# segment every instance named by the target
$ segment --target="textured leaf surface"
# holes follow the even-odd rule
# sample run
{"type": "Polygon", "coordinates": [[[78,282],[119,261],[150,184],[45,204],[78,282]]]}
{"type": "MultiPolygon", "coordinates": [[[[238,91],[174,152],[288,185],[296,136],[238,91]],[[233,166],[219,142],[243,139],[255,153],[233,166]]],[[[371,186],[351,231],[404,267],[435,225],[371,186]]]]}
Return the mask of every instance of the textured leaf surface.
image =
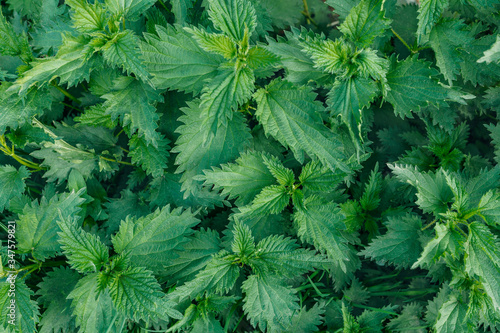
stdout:
{"type": "Polygon", "coordinates": [[[198,103],[192,101],[187,108],[182,109],[185,115],[178,119],[185,124],[181,126],[176,130],[180,135],[172,152],[178,153],[175,163],[179,166],[176,171],[178,173],[183,172],[181,180],[183,184],[182,190],[188,195],[194,191],[194,186],[193,177],[202,173],[202,170],[228,162],[238,157],[239,153],[249,144],[249,132],[242,115],[238,113],[233,115],[232,119],[227,121],[227,126],[221,125],[214,135],[209,135],[210,129],[203,125],[203,120],[200,116],[201,111],[198,103]]]}
{"type": "Polygon", "coordinates": [[[466,259],[466,270],[475,274],[482,279],[484,288],[486,292],[491,299],[496,310],[500,312],[500,295],[498,291],[500,290],[500,243],[494,234],[493,235],[487,227],[480,223],[476,222],[469,225],[469,236],[465,248],[468,255],[466,259]]]}
{"type": "Polygon", "coordinates": [[[151,6],[155,4],[156,0],[105,0],[106,8],[114,14],[124,15],[127,19],[136,20],[141,14],[147,11],[151,6]]]}
{"type": "Polygon", "coordinates": [[[21,166],[19,170],[14,167],[10,165],[0,166],[0,184],[2,184],[2,188],[0,190],[0,212],[4,210],[4,208],[8,208],[10,200],[15,197],[20,197],[23,193],[26,185],[24,179],[29,177],[29,171],[25,166],[21,166]]]}
{"type": "Polygon", "coordinates": [[[245,33],[246,28],[250,34],[254,31],[257,24],[256,19],[255,10],[251,4],[251,2],[245,2],[242,0],[209,0],[209,9],[208,14],[214,25],[218,29],[224,32],[236,41],[242,41],[245,33]]]}
{"type": "Polygon", "coordinates": [[[165,206],[162,210],[158,209],[153,213],[137,219],[128,218],[121,223],[119,231],[112,239],[115,251],[119,253],[128,253],[132,263],[156,271],[161,270],[166,263],[177,256],[174,251],[183,243],[189,241],[186,237],[194,232],[191,228],[198,224],[199,222],[190,211],[183,211],[182,208],[171,210],[169,206],[165,206]]]}
{"type": "Polygon", "coordinates": [[[81,273],[98,272],[104,264],[106,264],[109,258],[108,248],[102,243],[98,237],[82,230],[78,224],[76,219],[71,217],[57,221],[61,230],[58,234],[60,238],[59,241],[62,245],[61,247],[68,259],[69,264],[76,270],[81,273]]]}
{"type": "Polygon", "coordinates": [[[418,20],[417,39],[419,43],[420,43],[424,35],[428,34],[432,29],[442,14],[445,8],[448,6],[449,0],[422,0],[419,7],[418,14],[418,20]]]}
{"type": "Polygon", "coordinates": [[[259,327],[263,332],[267,328],[271,331],[286,331],[290,329],[294,312],[300,309],[297,303],[298,298],[292,289],[287,287],[282,281],[275,277],[262,278],[252,274],[243,284],[242,289],[246,295],[244,301],[243,309],[249,318],[251,323],[259,327]]]}
{"type": "Polygon", "coordinates": [[[144,171],[154,177],[158,177],[162,175],[167,166],[167,160],[169,156],[169,140],[160,135],[159,140],[157,140],[157,147],[153,146],[153,144],[148,144],[145,139],[135,135],[133,135],[129,142],[130,150],[129,156],[134,164],[141,166],[144,171]]]}
{"type": "Polygon", "coordinates": [[[13,329],[18,332],[36,332],[36,324],[38,323],[40,315],[37,302],[32,299],[33,295],[33,291],[26,285],[25,281],[17,278],[15,278],[14,285],[14,291],[11,290],[11,286],[10,279],[3,278],[0,282],[0,312],[1,316],[0,323],[0,327],[6,330],[13,329]],[[13,316],[8,316],[12,313],[10,308],[12,299],[15,303],[15,308],[13,316]],[[11,320],[13,320],[14,325],[11,324],[11,320]]]}
{"type": "Polygon", "coordinates": [[[333,170],[339,168],[345,171],[349,170],[344,162],[345,156],[338,138],[324,126],[319,113],[324,111],[323,107],[315,101],[315,96],[308,87],[297,87],[288,82],[277,79],[269,84],[265,89],[260,89],[254,96],[258,105],[256,116],[263,125],[267,135],[271,135],[294,152],[295,157],[300,161],[304,161],[304,153],[316,157],[333,170]]]}
{"type": "Polygon", "coordinates": [[[444,303],[439,310],[439,317],[437,322],[435,325],[436,332],[440,333],[463,332],[470,332],[467,326],[467,324],[464,320],[467,309],[467,305],[462,301],[453,295],[450,295],[449,300],[444,303]]]}
{"type": "Polygon", "coordinates": [[[204,185],[214,185],[214,189],[222,189],[221,194],[229,199],[237,198],[236,205],[240,206],[250,203],[257,194],[265,187],[276,183],[274,178],[264,163],[261,153],[253,152],[245,152],[233,163],[225,164],[218,168],[212,168],[212,170],[203,170],[204,185]]]}
{"type": "Polygon", "coordinates": [[[357,45],[361,47],[369,46],[375,38],[383,34],[385,30],[389,28],[390,21],[384,17],[385,12],[382,8],[383,0],[362,0],[360,3],[351,9],[350,13],[345,20],[339,27],[340,31],[357,45]]]}
{"type": "Polygon", "coordinates": [[[157,25],[156,28],[157,35],[149,34],[144,35],[147,42],[141,43],[141,49],[145,65],[149,73],[153,74],[153,82],[158,89],[174,89],[199,94],[204,86],[206,80],[214,78],[217,74],[217,70],[223,59],[221,56],[208,53],[202,49],[190,34],[179,27],[168,26],[167,28],[157,25]]]}
{"type": "Polygon", "coordinates": [[[45,197],[41,199],[40,203],[36,200],[25,207],[17,222],[17,227],[16,237],[18,242],[17,246],[20,251],[26,253],[33,253],[34,257],[40,260],[44,260],[55,255],[60,250],[60,246],[57,240],[58,236],[57,233],[60,229],[57,223],[60,212],[63,218],[74,217],[81,209],[79,206],[86,200],[81,197],[83,191],[59,194],[52,197],[49,202],[45,197]]]}
{"type": "Polygon", "coordinates": [[[440,85],[433,77],[437,75],[437,71],[431,68],[429,63],[423,61],[419,61],[416,57],[412,57],[400,62],[393,62],[390,70],[387,75],[387,83],[390,88],[386,98],[394,107],[394,112],[402,117],[412,117],[411,111],[416,112],[430,103],[437,105],[444,102],[448,97],[448,93],[447,89],[440,85]]]}
{"type": "Polygon", "coordinates": [[[374,239],[360,254],[375,259],[378,263],[383,264],[387,262],[393,264],[397,267],[407,268],[415,262],[418,258],[422,249],[418,236],[419,232],[422,227],[422,221],[417,215],[407,215],[403,217],[391,217],[386,221],[387,233],[374,239]]]}

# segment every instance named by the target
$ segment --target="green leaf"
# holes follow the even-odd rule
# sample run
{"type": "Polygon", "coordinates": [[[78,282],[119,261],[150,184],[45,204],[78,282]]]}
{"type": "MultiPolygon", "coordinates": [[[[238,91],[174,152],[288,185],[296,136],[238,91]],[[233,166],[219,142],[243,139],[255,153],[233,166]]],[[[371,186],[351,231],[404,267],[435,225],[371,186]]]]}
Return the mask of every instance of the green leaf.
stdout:
{"type": "Polygon", "coordinates": [[[57,223],[61,230],[58,234],[60,239],[58,240],[61,245],[61,247],[68,259],[68,263],[76,270],[81,273],[99,272],[104,265],[108,262],[109,254],[107,246],[102,243],[98,237],[85,231],[78,225],[77,220],[73,217],[59,219],[57,223]]]}
{"type": "Polygon", "coordinates": [[[106,12],[101,3],[98,2],[93,4],[94,5],[88,3],[87,0],[67,0],[65,3],[71,7],[71,15],[73,23],[74,28],[82,33],[87,34],[98,32],[103,32],[107,22],[106,21],[107,17],[106,12]]]}
{"type": "Polygon", "coordinates": [[[156,112],[155,102],[163,102],[163,98],[161,94],[142,82],[131,77],[120,77],[114,81],[113,91],[101,97],[107,101],[103,105],[106,109],[106,114],[110,114],[113,121],[120,118],[124,127],[130,125],[131,133],[137,132],[139,137],[144,136],[147,143],[151,144],[155,147],[158,147],[158,143],[161,139],[160,135],[157,131],[159,116],[156,112]]]}
{"type": "Polygon", "coordinates": [[[116,125],[109,114],[106,114],[106,108],[101,104],[97,104],[86,109],[83,113],[78,116],[74,118],[74,120],[84,125],[93,126],[102,126],[110,129],[115,128],[116,125]]]}
{"type": "Polygon", "coordinates": [[[193,324],[192,330],[189,332],[194,333],[224,333],[225,331],[218,320],[212,315],[206,316],[208,317],[201,316],[196,319],[193,324]]]}
{"type": "Polygon", "coordinates": [[[419,7],[418,12],[418,26],[416,34],[417,34],[417,43],[421,44],[424,36],[430,32],[445,10],[448,6],[450,0],[422,0],[419,7]]]}
{"type": "Polygon", "coordinates": [[[299,180],[304,189],[307,190],[323,192],[329,192],[334,190],[342,181],[346,174],[339,170],[333,172],[328,168],[322,165],[318,160],[315,160],[310,162],[303,167],[300,175],[299,180]]]}
{"type": "Polygon", "coordinates": [[[189,210],[183,211],[181,207],[171,210],[169,205],[168,205],[146,216],[136,219],[128,218],[121,223],[118,233],[112,238],[112,242],[117,253],[127,253],[132,263],[138,266],[145,267],[154,271],[158,271],[163,269],[163,265],[170,259],[174,259],[177,255],[174,251],[182,244],[188,241],[187,236],[193,233],[192,227],[200,223],[189,210]]]}
{"type": "Polygon", "coordinates": [[[205,30],[194,27],[190,28],[185,26],[184,30],[188,31],[193,37],[197,41],[198,45],[206,51],[215,53],[221,55],[225,58],[229,60],[233,59],[237,54],[237,50],[236,45],[232,39],[225,35],[221,34],[210,33],[205,30]]]}
{"type": "Polygon", "coordinates": [[[264,332],[267,328],[270,331],[288,331],[291,329],[292,319],[294,312],[299,310],[298,299],[293,289],[288,287],[280,280],[274,276],[262,277],[252,275],[242,284],[242,289],[245,294],[243,309],[247,315],[252,325],[257,326],[264,332]]]}
{"type": "Polygon", "coordinates": [[[217,254],[213,256],[204,269],[197,274],[195,278],[176,288],[175,291],[169,294],[169,299],[180,302],[186,299],[192,299],[206,292],[221,294],[222,295],[229,292],[233,287],[240,274],[240,268],[237,263],[234,263],[232,257],[228,258],[229,253],[223,250],[217,254]]]}
{"type": "Polygon", "coordinates": [[[260,276],[265,276],[270,273],[278,274],[284,277],[294,277],[308,272],[320,267],[326,261],[322,256],[316,255],[315,251],[300,248],[295,239],[286,238],[282,235],[272,235],[260,241],[255,248],[255,255],[250,263],[253,269],[254,273],[260,276]]]}
{"type": "Polygon", "coordinates": [[[411,304],[405,305],[401,313],[398,317],[393,319],[388,323],[387,327],[393,331],[410,331],[414,333],[426,333],[425,324],[420,318],[423,309],[422,306],[416,303],[409,303],[411,304]]]}
{"type": "Polygon", "coordinates": [[[237,158],[239,154],[249,143],[250,134],[243,117],[240,113],[235,113],[231,119],[227,121],[227,126],[221,125],[217,130],[216,135],[209,135],[210,129],[203,125],[203,120],[200,116],[201,111],[198,101],[188,102],[189,108],[182,109],[185,115],[178,119],[185,124],[180,126],[176,130],[180,135],[172,152],[178,153],[175,162],[179,166],[175,173],[183,173],[181,180],[182,184],[182,191],[186,191],[185,196],[187,197],[190,193],[194,193],[196,189],[193,177],[200,174],[205,169],[222,164],[237,158]]]}
{"type": "Polygon", "coordinates": [[[387,231],[385,234],[374,239],[360,254],[376,260],[380,266],[388,262],[394,265],[398,268],[407,268],[417,261],[421,251],[422,247],[418,237],[422,226],[422,221],[419,216],[408,214],[404,216],[392,216],[388,218],[386,223],[387,231]]]}
{"type": "Polygon", "coordinates": [[[15,32],[13,27],[6,19],[0,11],[0,54],[3,55],[16,56],[20,55],[24,62],[28,62],[32,56],[28,41],[26,34],[20,36],[15,32]]]}
{"type": "Polygon", "coordinates": [[[462,301],[460,300],[453,294],[449,296],[449,300],[445,302],[439,310],[439,317],[435,327],[437,333],[455,333],[470,332],[470,331],[465,321],[467,309],[467,305],[462,301]]]}
{"type": "Polygon", "coordinates": [[[210,133],[215,133],[221,125],[227,127],[227,121],[233,118],[233,111],[240,105],[246,102],[251,96],[255,88],[254,85],[255,78],[252,71],[247,67],[238,69],[233,66],[221,68],[217,76],[210,81],[205,88],[201,97],[200,109],[202,109],[204,125],[210,129],[210,133]]]}
{"type": "Polygon", "coordinates": [[[432,104],[437,106],[441,104],[446,105],[445,100],[449,99],[449,90],[439,84],[437,80],[432,77],[438,76],[438,72],[430,67],[430,63],[418,60],[416,56],[410,57],[403,61],[399,62],[394,59],[392,61],[391,67],[387,75],[387,83],[390,88],[385,99],[394,106],[394,112],[402,118],[407,117],[412,118],[411,111],[418,112],[427,105],[432,104]]]}
{"type": "Polygon", "coordinates": [[[80,278],[79,274],[68,267],[55,268],[48,273],[38,285],[37,295],[41,295],[38,300],[44,307],[45,311],[40,321],[40,333],[50,333],[62,331],[63,332],[71,331],[72,332],[76,331],[74,317],[72,316],[71,301],[66,298],[75,287],[80,278]]]}
{"type": "Polygon", "coordinates": [[[416,202],[423,211],[427,213],[433,213],[438,217],[440,213],[444,213],[449,209],[448,204],[453,200],[453,194],[446,181],[443,170],[441,169],[434,174],[431,172],[426,173],[418,171],[417,168],[407,165],[402,165],[395,164],[388,166],[396,176],[399,181],[408,183],[415,187],[418,191],[417,196],[418,200],[416,202]]]}
{"type": "Polygon", "coordinates": [[[140,44],[142,55],[147,71],[153,75],[152,83],[159,89],[172,89],[199,94],[207,81],[214,78],[218,73],[218,68],[224,59],[218,55],[205,52],[188,32],[178,26],[168,26],[167,28],[157,25],[156,28],[157,36],[152,34],[145,34],[145,42],[140,44]]]}
{"type": "Polygon", "coordinates": [[[247,63],[250,68],[255,70],[262,69],[266,68],[270,66],[275,66],[279,60],[278,57],[271,52],[264,48],[259,46],[253,46],[249,51],[247,57],[247,63]]]}
{"type": "Polygon", "coordinates": [[[287,190],[285,186],[279,185],[271,185],[264,188],[254,199],[250,207],[252,216],[260,215],[277,214],[281,213],[285,209],[288,204],[290,200],[290,195],[287,190]]]}
{"type": "Polygon", "coordinates": [[[385,12],[382,8],[383,0],[362,0],[359,4],[352,8],[349,14],[343,23],[339,26],[339,30],[359,47],[366,47],[372,44],[373,40],[377,37],[381,35],[389,28],[391,21],[384,17],[385,12]]]}
{"type": "Polygon", "coordinates": [[[119,67],[126,71],[127,74],[133,73],[138,77],[147,82],[149,74],[144,67],[139,57],[140,56],[140,52],[138,48],[139,40],[132,30],[126,30],[124,31],[118,32],[108,38],[110,39],[100,48],[102,52],[103,57],[112,68],[119,67]]]}
{"type": "Polygon", "coordinates": [[[322,204],[318,198],[312,197],[302,207],[295,205],[294,209],[293,220],[300,238],[302,240],[312,244],[320,251],[327,254],[328,258],[332,260],[332,265],[336,280],[337,286],[340,287],[345,281],[346,277],[349,278],[360,265],[360,261],[355,251],[349,244],[348,240],[343,232],[345,230],[344,217],[337,206],[333,204],[322,204]]]}
{"type": "Polygon", "coordinates": [[[294,184],[295,178],[294,174],[292,170],[284,167],[281,161],[276,157],[271,155],[271,156],[262,155],[264,163],[267,167],[276,180],[283,186],[291,186],[294,184]]]}
{"type": "Polygon", "coordinates": [[[157,140],[158,147],[154,147],[152,144],[148,144],[144,138],[136,135],[133,135],[129,142],[130,150],[129,155],[133,164],[140,166],[149,175],[156,177],[163,175],[164,171],[167,167],[167,160],[169,156],[169,140],[160,134],[160,140],[157,140]]]}
{"type": "Polygon", "coordinates": [[[198,272],[203,269],[212,258],[212,256],[219,252],[221,249],[221,243],[218,232],[209,229],[205,230],[201,229],[202,230],[195,231],[193,235],[187,237],[188,241],[182,244],[182,249],[176,250],[177,258],[173,259],[165,268],[165,277],[170,281],[177,282],[179,285],[188,281],[193,280],[198,272]]]}
{"type": "Polygon", "coordinates": [[[459,257],[462,252],[462,248],[465,241],[464,236],[457,231],[441,223],[436,223],[435,230],[436,234],[435,238],[429,241],[425,246],[418,260],[413,264],[412,269],[419,267],[428,269],[432,267],[445,253],[454,257],[459,257]]]}
{"type": "Polygon", "coordinates": [[[323,123],[319,113],[325,110],[315,99],[315,95],[308,86],[298,87],[280,79],[275,79],[265,88],[258,90],[254,96],[258,104],[256,115],[268,135],[275,137],[280,143],[290,148],[299,162],[303,162],[305,153],[318,158],[323,163],[334,171],[338,168],[349,173],[349,169],[344,162],[345,157],[340,140],[323,123]]]}
{"type": "Polygon", "coordinates": [[[303,333],[316,332],[318,331],[318,327],[322,324],[325,311],[324,307],[317,303],[307,311],[305,306],[295,313],[292,319],[291,329],[290,333],[303,333]]]}
{"type": "Polygon", "coordinates": [[[468,32],[463,30],[465,26],[464,23],[458,20],[454,20],[452,21],[443,21],[436,25],[432,30],[429,37],[429,43],[435,53],[437,65],[443,75],[451,86],[456,77],[459,72],[460,63],[462,60],[458,48],[472,43],[473,39],[468,32]]]}
{"type": "Polygon", "coordinates": [[[371,102],[377,94],[378,90],[375,82],[369,79],[359,77],[357,78],[352,78],[336,80],[328,95],[327,105],[328,103],[332,115],[341,115],[344,122],[352,133],[353,137],[359,142],[362,140],[361,127],[363,119],[362,111],[365,107],[369,107],[371,102]]]}
{"type": "Polygon", "coordinates": [[[175,23],[183,25],[189,22],[189,10],[192,9],[193,5],[195,1],[193,0],[173,0],[171,1],[172,9],[172,13],[174,14],[175,18],[175,23]]]}
{"type": "Polygon", "coordinates": [[[245,263],[248,257],[252,255],[255,251],[255,242],[250,229],[247,225],[236,220],[233,231],[233,240],[231,245],[231,249],[233,253],[237,254],[241,261],[245,263]]]}
{"type": "Polygon", "coordinates": [[[497,63],[499,63],[500,59],[500,35],[497,35],[496,40],[491,46],[489,50],[484,51],[484,54],[481,58],[476,61],[479,63],[485,62],[488,64],[492,62],[497,63]]]}
{"type": "Polygon", "coordinates": [[[9,201],[13,198],[19,198],[24,192],[26,185],[24,180],[30,176],[28,169],[24,166],[20,166],[19,170],[14,167],[10,165],[4,165],[0,167],[0,184],[2,184],[2,187],[0,191],[0,212],[9,207],[9,201]]]}
{"type": "Polygon", "coordinates": [[[45,89],[40,89],[32,88],[28,90],[24,96],[19,96],[15,90],[10,90],[11,84],[3,81],[0,86],[0,133],[5,133],[6,129],[9,128],[13,130],[30,123],[31,118],[35,115],[39,115],[49,111],[54,97],[45,89]]]}
{"type": "Polygon", "coordinates": [[[465,262],[467,273],[477,275],[481,279],[484,288],[486,292],[491,299],[496,310],[500,312],[500,295],[498,292],[500,289],[500,243],[496,236],[485,226],[477,222],[469,224],[469,236],[465,245],[465,250],[467,254],[465,262]]]}
{"type": "Polygon", "coordinates": [[[24,279],[16,278],[12,280],[12,275],[9,275],[8,278],[0,280],[0,313],[1,317],[0,322],[0,328],[4,328],[6,330],[11,329],[15,332],[36,332],[36,328],[40,315],[37,302],[32,299],[34,293],[28,288],[24,279]],[[12,304],[14,304],[14,313],[12,313],[12,304]],[[14,291],[12,290],[11,283],[14,285],[14,291]]]}
{"type": "Polygon", "coordinates": [[[333,7],[335,13],[339,15],[339,18],[343,20],[347,17],[352,9],[353,8],[359,3],[359,0],[326,0],[326,4],[327,4],[332,7],[333,7]]]}
{"type": "Polygon", "coordinates": [[[278,56],[286,72],[285,80],[298,84],[306,84],[311,81],[315,81],[321,84],[330,81],[331,76],[319,69],[314,67],[315,64],[309,55],[302,51],[303,47],[299,40],[303,39],[305,35],[316,36],[313,32],[303,29],[302,31],[292,27],[290,31],[284,31],[286,39],[280,36],[277,36],[277,42],[268,37],[266,49],[278,56]]]}
{"type": "Polygon", "coordinates": [[[135,267],[119,272],[115,272],[112,277],[109,287],[109,292],[116,308],[127,317],[136,321],[143,320],[148,320],[148,318],[155,318],[159,315],[163,318],[169,311],[178,312],[175,310],[171,309],[172,303],[168,302],[163,299],[164,295],[159,284],[150,271],[140,267],[135,267]]]}
{"type": "Polygon", "coordinates": [[[64,219],[75,216],[81,209],[79,206],[86,200],[82,198],[83,189],[77,192],[65,193],[54,195],[49,201],[46,197],[42,197],[39,204],[37,199],[30,204],[25,206],[17,221],[17,230],[16,232],[17,246],[20,252],[25,253],[32,253],[35,258],[42,261],[53,256],[60,250],[60,246],[57,240],[58,237],[57,232],[61,230],[56,222],[60,219],[59,212],[64,219]]]}
{"type": "Polygon", "coordinates": [[[124,16],[125,18],[133,21],[138,19],[142,13],[145,13],[149,8],[155,4],[156,0],[106,0],[105,3],[107,9],[113,14],[124,16]]]}
{"type": "Polygon", "coordinates": [[[250,35],[255,29],[257,24],[257,19],[253,5],[249,1],[245,2],[242,0],[209,0],[209,7],[208,14],[215,27],[225,33],[235,41],[242,41],[245,34],[247,28],[250,35]]]}
{"type": "Polygon", "coordinates": [[[80,327],[78,333],[94,332],[105,332],[110,328],[115,331],[119,329],[119,324],[124,318],[118,314],[107,289],[103,291],[100,290],[97,277],[98,273],[94,273],[86,276],[79,280],[75,287],[67,297],[72,300],[73,313],[76,318],[76,325],[80,327]]]}
{"type": "Polygon", "coordinates": [[[235,202],[237,206],[243,206],[250,203],[257,194],[265,187],[275,183],[275,179],[270,172],[263,161],[263,153],[248,151],[240,156],[235,162],[222,165],[218,168],[213,167],[212,170],[203,170],[204,176],[200,176],[200,179],[205,181],[203,185],[214,185],[214,189],[222,189],[221,195],[230,199],[238,198],[235,202]]]}
{"type": "Polygon", "coordinates": [[[15,85],[9,88],[16,91],[20,94],[24,95],[28,92],[29,88],[35,85],[39,88],[47,85],[57,78],[59,78],[59,85],[66,84],[70,87],[75,86],[84,81],[88,81],[92,71],[97,68],[102,62],[97,56],[93,55],[93,50],[88,44],[89,40],[81,36],[75,37],[68,34],[63,37],[63,43],[59,49],[56,56],[36,60],[35,62],[31,63],[32,68],[24,72],[22,76],[16,80],[15,85]]]}

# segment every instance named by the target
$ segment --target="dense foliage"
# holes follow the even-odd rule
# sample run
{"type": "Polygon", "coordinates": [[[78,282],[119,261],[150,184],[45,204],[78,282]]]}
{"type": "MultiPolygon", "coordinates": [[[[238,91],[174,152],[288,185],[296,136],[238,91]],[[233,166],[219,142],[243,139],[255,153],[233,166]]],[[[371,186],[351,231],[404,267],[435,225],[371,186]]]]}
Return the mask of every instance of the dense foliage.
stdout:
{"type": "Polygon", "coordinates": [[[0,16],[0,202],[1,235],[0,332],[81,333],[156,332],[492,332],[500,331],[500,104],[500,0],[423,0],[413,4],[384,0],[2,0],[0,16]]]}

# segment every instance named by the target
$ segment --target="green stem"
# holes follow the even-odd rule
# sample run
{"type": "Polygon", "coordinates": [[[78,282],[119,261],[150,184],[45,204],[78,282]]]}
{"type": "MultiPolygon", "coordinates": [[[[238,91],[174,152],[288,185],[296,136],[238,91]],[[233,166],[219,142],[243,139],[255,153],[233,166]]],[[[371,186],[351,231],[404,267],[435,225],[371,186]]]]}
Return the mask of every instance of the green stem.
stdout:
{"type": "Polygon", "coordinates": [[[132,166],[134,164],[127,162],[123,161],[119,161],[114,159],[107,158],[101,155],[100,158],[102,158],[104,160],[111,162],[119,163],[121,164],[128,165],[132,166]]]}
{"type": "Polygon", "coordinates": [[[61,102],[59,103],[69,108],[79,112],[82,113],[82,110],[78,109],[80,108],[75,108],[75,107],[69,104],[64,102],[61,102]]]}
{"type": "Polygon", "coordinates": [[[158,0],[164,9],[169,13],[170,13],[170,11],[166,6],[163,0],[158,0]]]}
{"type": "Polygon", "coordinates": [[[411,48],[406,42],[395,30],[391,28],[391,30],[396,37],[406,46],[411,53],[416,53],[416,51],[411,48]]]}
{"type": "Polygon", "coordinates": [[[80,100],[75,97],[72,95],[66,90],[61,87],[55,83],[52,83],[53,86],[58,90],[65,96],[73,101],[78,104],[81,104],[80,100]]]}
{"type": "Polygon", "coordinates": [[[13,158],[18,162],[23,165],[34,170],[39,171],[43,169],[40,165],[25,159],[15,154],[14,148],[13,145],[11,150],[8,146],[2,144],[3,146],[4,147],[0,147],[0,152],[1,150],[4,154],[13,158]]]}
{"type": "Polygon", "coordinates": [[[398,313],[388,310],[378,309],[380,308],[375,308],[367,306],[360,304],[351,303],[351,305],[358,308],[372,310],[372,311],[377,312],[385,313],[393,315],[398,315],[398,313]]]}
{"type": "Polygon", "coordinates": [[[311,24],[312,23],[315,27],[319,27],[318,26],[317,24],[311,16],[310,12],[309,11],[307,0],[303,0],[304,9],[301,13],[306,17],[306,20],[307,24],[311,24]]]}

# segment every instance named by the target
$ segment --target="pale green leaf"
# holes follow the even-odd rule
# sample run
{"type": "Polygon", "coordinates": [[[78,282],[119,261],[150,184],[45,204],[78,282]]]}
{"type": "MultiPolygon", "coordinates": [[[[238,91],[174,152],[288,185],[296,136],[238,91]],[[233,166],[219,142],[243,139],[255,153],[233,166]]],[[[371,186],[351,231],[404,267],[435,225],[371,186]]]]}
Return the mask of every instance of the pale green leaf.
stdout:
{"type": "Polygon", "coordinates": [[[199,94],[204,86],[206,81],[213,78],[217,75],[219,66],[224,60],[222,56],[208,53],[201,48],[193,37],[185,30],[178,26],[168,26],[167,28],[157,25],[156,28],[157,36],[152,34],[145,34],[145,42],[140,44],[142,54],[143,62],[147,69],[153,76],[152,81],[157,88],[162,89],[174,89],[199,94]]]}
{"type": "Polygon", "coordinates": [[[452,229],[441,223],[437,223],[435,227],[436,236],[426,244],[418,260],[413,264],[412,268],[420,267],[428,269],[440,259],[445,253],[452,256],[456,256],[461,254],[463,245],[465,241],[464,236],[457,231],[452,229]]]}
{"type": "Polygon", "coordinates": [[[439,310],[439,316],[437,321],[434,327],[435,327],[437,333],[461,333],[470,332],[470,331],[465,320],[466,319],[467,305],[461,300],[452,294],[447,301],[443,304],[439,310]]]}
{"type": "Polygon", "coordinates": [[[36,332],[36,324],[38,323],[40,315],[37,302],[32,299],[34,295],[33,291],[27,286],[25,280],[18,277],[11,280],[13,276],[9,274],[7,278],[3,278],[0,282],[0,328],[10,328],[14,329],[14,332],[36,332]],[[11,312],[12,300],[15,302],[15,308],[14,313],[11,312]],[[14,292],[11,288],[11,283],[14,283],[14,292]],[[11,324],[13,321],[14,325],[11,324]]]}
{"type": "Polygon", "coordinates": [[[272,185],[264,188],[255,198],[252,202],[250,207],[252,216],[260,215],[277,214],[281,212],[285,209],[288,204],[290,200],[290,195],[285,187],[281,185],[272,185]]]}
{"type": "Polygon", "coordinates": [[[110,39],[100,48],[102,52],[103,57],[111,67],[120,67],[128,74],[132,73],[143,80],[148,81],[149,74],[144,67],[139,57],[140,53],[138,46],[139,44],[139,40],[132,30],[126,30],[124,31],[118,32],[108,38],[110,39]]]}
{"type": "Polygon", "coordinates": [[[325,3],[334,8],[334,12],[338,14],[340,19],[344,20],[349,14],[353,7],[354,8],[359,2],[359,0],[326,0],[325,3]]]}
{"type": "Polygon", "coordinates": [[[423,37],[430,32],[445,10],[448,6],[449,0],[422,0],[419,7],[418,12],[418,26],[416,34],[417,34],[417,40],[420,45],[423,37]]]}
{"type": "Polygon", "coordinates": [[[352,8],[349,14],[343,23],[339,26],[339,30],[359,47],[366,47],[372,44],[373,40],[384,33],[387,28],[388,30],[391,21],[384,17],[385,12],[382,8],[383,0],[362,0],[359,4],[352,8]]]}
{"type": "Polygon", "coordinates": [[[304,189],[307,190],[325,192],[330,192],[334,190],[342,181],[346,174],[339,170],[333,172],[328,168],[324,166],[317,160],[310,162],[303,167],[300,175],[299,180],[304,189]]]}
{"type": "Polygon", "coordinates": [[[476,275],[481,279],[484,288],[486,292],[491,299],[496,310],[500,312],[500,242],[494,234],[482,223],[474,222],[469,225],[469,236],[465,245],[465,250],[468,254],[465,261],[466,265],[466,269],[469,274],[472,273],[476,275]]]}
{"type": "Polygon", "coordinates": [[[190,28],[188,27],[183,28],[194,36],[192,37],[197,41],[198,45],[206,51],[215,53],[221,55],[225,58],[229,60],[233,59],[237,54],[237,50],[235,42],[230,38],[224,34],[220,34],[210,33],[205,30],[194,27],[190,28]]]}
{"type": "Polygon", "coordinates": [[[103,32],[107,22],[106,21],[107,18],[106,11],[100,2],[96,2],[95,4],[89,4],[87,0],[66,0],[65,3],[71,7],[71,15],[74,27],[80,32],[86,34],[90,34],[96,32],[103,32]]]}
{"type": "Polygon", "coordinates": [[[205,181],[203,185],[214,185],[214,189],[222,189],[221,194],[229,199],[237,198],[236,203],[237,206],[242,206],[250,203],[257,194],[265,187],[275,183],[275,179],[272,175],[269,170],[263,162],[262,153],[248,151],[242,154],[234,163],[224,164],[219,168],[212,167],[212,170],[203,170],[204,176],[199,177],[205,181]]]}
{"type": "Polygon", "coordinates": [[[233,253],[237,254],[240,259],[245,263],[248,257],[252,255],[255,251],[255,242],[250,229],[247,225],[236,220],[233,231],[233,240],[231,245],[231,249],[233,253]]]}
{"type": "Polygon", "coordinates": [[[283,166],[282,162],[276,157],[271,155],[271,156],[262,155],[264,163],[274,177],[281,185],[286,186],[291,186],[294,184],[295,178],[293,171],[283,166]]]}
{"type": "Polygon", "coordinates": [[[484,51],[484,56],[477,60],[478,63],[486,62],[488,64],[492,62],[494,62],[498,63],[500,60],[500,35],[497,35],[496,40],[491,46],[489,50],[484,51]]]}
{"type": "Polygon", "coordinates": [[[108,290],[100,291],[97,276],[98,272],[86,276],[79,280],[75,287],[67,297],[68,299],[72,300],[73,313],[76,318],[76,326],[79,326],[79,333],[96,332],[105,332],[110,328],[118,331],[118,320],[122,321],[124,316],[119,316],[116,309],[113,304],[110,296],[108,290]]]}
{"type": "Polygon", "coordinates": [[[255,30],[257,23],[257,19],[253,5],[249,1],[237,0],[209,0],[209,7],[208,14],[215,27],[225,33],[235,41],[242,41],[246,30],[247,28],[250,35],[255,30]]]}
{"type": "Polygon", "coordinates": [[[213,256],[204,269],[197,274],[195,278],[176,288],[175,291],[169,294],[169,299],[180,302],[186,299],[192,299],[208,291],[211,293],[224,294],[229,292],[233,287],[240,274],[240,268],[238,264],[233,262],[233,259],[228,258],[229,253],[224,250],[213,256]]]}
{"type": "Polygon", "coordinates": [[[106,0],[105,3],[107,9],[113,14],[122,15],[127,19],[131,20],[135,20],[139,18],[141,14],[145,13],[149,8],[155,4],[156,0],[106,0]]]}

